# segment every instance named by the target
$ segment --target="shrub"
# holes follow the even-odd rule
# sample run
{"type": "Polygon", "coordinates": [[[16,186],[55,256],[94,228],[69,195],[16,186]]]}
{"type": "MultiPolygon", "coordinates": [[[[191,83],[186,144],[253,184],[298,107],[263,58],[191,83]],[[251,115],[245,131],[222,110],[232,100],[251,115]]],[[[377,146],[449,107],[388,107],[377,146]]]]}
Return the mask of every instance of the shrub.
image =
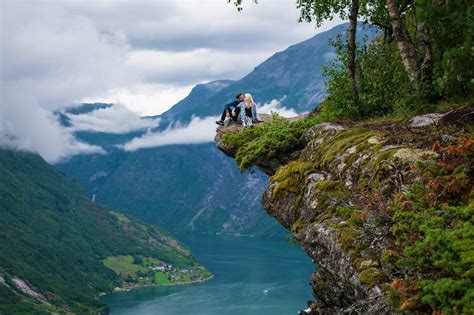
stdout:
{"type": "Polygon", "coordinates": [[[328,98],[323,110],[329,115],[337,117],[361,118],[385,115],[391,113],[403,113],[413,109],[414,98],[408,79],[396,47],[394,43],[386,44],[380,39],[376,39],[367,50],[364,46],[358,48],[358,74],[359,98],[360,104],[354,104],[352,94],[351,82],[348,76],[345,45],[340,37],[332,43],[336,49],[338,57],[329,66],[325,68],[324,75],[330,79],[326,83],[328,98]]]}
{"type": "Polygon", "coordinates": [[[425,164],[418,163],[417,167],[422,174],[419,182],[412,186],[407,194],[397,196],[392,207],[394,224],[391,229],[397,248],[390,252],[396,266],[409,279],[392,290],[391,299],[394,306],[403,310],[420,311],[441,311],[448,314],[472,313],[474,309],[473,299],[474,295],[474,207],[472,201],[472,187],[469,175],[472,169],[472,150],[474,146],[474,140],[460,137],[456,144],[451,144],[443,147],[436,143],[433,148],[441,154],[438,161],[425,164]]]}

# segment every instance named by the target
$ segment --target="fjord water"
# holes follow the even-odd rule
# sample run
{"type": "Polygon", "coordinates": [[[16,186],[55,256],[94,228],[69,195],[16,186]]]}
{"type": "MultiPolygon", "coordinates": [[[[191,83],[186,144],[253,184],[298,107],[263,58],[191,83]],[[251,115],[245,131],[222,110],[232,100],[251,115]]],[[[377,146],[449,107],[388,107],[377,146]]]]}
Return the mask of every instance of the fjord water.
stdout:
{"type": "Polygon", "coordinates": [[[128,292],[120,292],[106,296],[102,299],[111,307],[111,315],[131,314],[141,315],[156,314],[162,315],[181,314],[215,315],[219,314],[236,315],[295,314],[306,305],[307,300],[312,298],[311,289],[308,283],[311,275],[315,268],[310,259],[300,247],[294,246],[283,240],[246,237],[215,235],[189,234],[177,237],[190,247],[193,253],[214,275],[213,279],[204,283],[186,285],[136,289],[128,292]]]}

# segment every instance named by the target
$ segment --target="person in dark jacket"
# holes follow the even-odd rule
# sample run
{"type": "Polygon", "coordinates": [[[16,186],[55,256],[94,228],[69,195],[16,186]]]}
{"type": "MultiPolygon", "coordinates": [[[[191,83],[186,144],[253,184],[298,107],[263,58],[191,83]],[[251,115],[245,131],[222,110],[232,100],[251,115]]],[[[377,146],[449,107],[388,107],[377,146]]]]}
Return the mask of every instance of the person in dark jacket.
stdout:
{"type": "Polygon", "coordinates": [[[238,108],[239,104],[244,101],[244,96],[241,92],[236,95],[236,100],[226,104],[223,112],[219,121],[216,121],[216,124],[221,125],[223,125],[226,118],[227,117],[229,117],[236,121],[239,114],[238,112],[234,111],[234,109],[238,108]]]}

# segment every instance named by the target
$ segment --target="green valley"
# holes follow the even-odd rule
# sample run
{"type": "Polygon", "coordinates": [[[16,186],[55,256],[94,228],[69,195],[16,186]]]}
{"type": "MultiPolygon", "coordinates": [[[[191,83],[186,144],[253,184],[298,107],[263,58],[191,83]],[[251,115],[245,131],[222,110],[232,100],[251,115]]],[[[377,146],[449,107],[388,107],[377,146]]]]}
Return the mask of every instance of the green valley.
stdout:
{"type": "Polygon", "coordinates": [[[97,299],[100,293],[110,292],[115,288],[127,288],[153,284],[166,284],[156,275],[161,265],[171,266],[171,275],[175,269],[177,275],[186,269],[188,277],[177,278],[170,282],[177,283],[205,280],[211,275],[191,254],[189,249],[158,228],[149,226],[86,199],[83,187],[56,170],[36,154],[2,149],[0,155],[0,314],[85,313],[99,313],[107,310],[107,306],[97,299]],[[149,282],[144,281],[148,274],[152,276],[149,282]]]}
{"type": "Polygon", "coordinates": [[[115,272],[120,278],[122,282],[121,287],[115,287],[115,291],[127,290],[133,288],[144,286],[171,285],[198,282],[210,279],[213,275],[202,266],[195,265],[190,268],[186,267],[186,264],[173,265],[166,262],[152,257],[125,255],[120,255],[116,256],[110,256],[103,260],[104,265],[115,272]]]}

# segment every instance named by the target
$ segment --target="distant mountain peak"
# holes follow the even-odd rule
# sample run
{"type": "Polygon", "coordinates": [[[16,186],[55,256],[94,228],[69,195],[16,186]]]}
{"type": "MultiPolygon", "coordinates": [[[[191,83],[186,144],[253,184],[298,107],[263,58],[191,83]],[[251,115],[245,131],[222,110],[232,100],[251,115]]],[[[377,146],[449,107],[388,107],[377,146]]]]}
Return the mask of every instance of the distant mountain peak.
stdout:
{"type": "Polygon", "coordinates": [[[113,106],[115,104],[107,103],[103,103],[97,102],[95,103],[83,103],[74,105],[66,109],[64,112],[68,114],[77,115],[89,113],[96,110],[101,109],[109,108],[113,106]]]}
{"type": "Polygon", "coordinates": [[[195,113],[199,114],[201,112],[200,107],[211,97],[223,89],[236,82],[232,80],[222,79],[196,85],[186,97],[173,106],[167,111],[161,115],[162,121],[162,126],[167,124],[165,122],[171,122],[176,120],[180,120],[182,113],[187,112],[195,113]]]}
{"type": "Polygon", "coordinates": [[[221,79],[223,80],[216,80],[201,84],[196,85],[195,87],[199,87],[197,86],[204,87],[210,89],[217,90],[215,91],[220,90],[235,82],[235,80],[221,79]]]}

